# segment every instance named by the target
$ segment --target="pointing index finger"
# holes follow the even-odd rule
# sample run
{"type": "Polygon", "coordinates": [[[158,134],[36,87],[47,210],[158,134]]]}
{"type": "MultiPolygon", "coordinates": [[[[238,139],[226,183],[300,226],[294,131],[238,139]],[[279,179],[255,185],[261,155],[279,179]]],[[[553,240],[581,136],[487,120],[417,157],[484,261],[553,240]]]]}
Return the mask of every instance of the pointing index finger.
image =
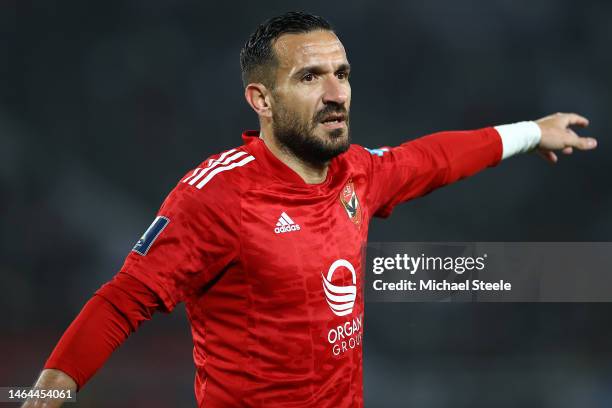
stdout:
{"type": "Polygon", "coordinates": [[[577,148],[581,150],[590,150],[596,148],[597,144],[597,143],[596,139],[588,137],[586,137],[574,136],[572,142],[570,146],[577,148]]]}

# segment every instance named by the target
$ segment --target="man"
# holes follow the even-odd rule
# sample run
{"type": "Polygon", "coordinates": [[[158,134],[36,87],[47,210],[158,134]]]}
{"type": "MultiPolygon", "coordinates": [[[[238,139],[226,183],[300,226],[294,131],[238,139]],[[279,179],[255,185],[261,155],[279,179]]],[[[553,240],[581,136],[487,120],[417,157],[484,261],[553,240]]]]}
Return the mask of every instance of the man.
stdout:
{"type": "MultiPolygon", "coordinates": [[[[548,161],[557,162],[556,150],[568,154],[597,147],[595,139],[578,137],[568,126],[587,126],[588,120],[576,114],[556,114],[539,120],[472,131],[444,132],[417,139],[391,149],[370,150],[349,143],[350,67],[343,46],[329,24],[320,17],[302,13],[288,13],[265,22],[253,33],[240,54],[246,100],[260,118],[260,130],[243,133],[244,145],[213,156],[185,175],[161,206],[157,217],[129,254],[120,272],[94,294],[60,340],[35,385],[39,388],[81,389],[108,357],[137,327],[157,310],[169,312],[180,302],[185,302],[193,334],[196,371],[195,393],[200,407],[278,406],[309,407],[362,407],[362,372],[363,298],[361,249],[367,238],[369,220],[374,216],[388,217],[396,205],[473,174],[515,154],[536,148],[548,161]]],[[[24,406],[61,406],[61,401],[28,401],[24,406]]]]}

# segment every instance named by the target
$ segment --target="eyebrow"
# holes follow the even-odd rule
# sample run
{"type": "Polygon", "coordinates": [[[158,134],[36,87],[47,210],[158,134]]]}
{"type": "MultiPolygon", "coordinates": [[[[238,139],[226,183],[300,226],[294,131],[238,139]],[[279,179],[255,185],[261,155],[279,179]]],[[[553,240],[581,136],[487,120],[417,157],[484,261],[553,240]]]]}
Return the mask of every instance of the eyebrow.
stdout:
{"type": "MultiPolygon", "coordinates": [[[[302,68],[297,71],[294,75],[294,77],[299,78],[308,73],[321,74],[327,71],[319,65],[311,65],[302,68]]],[[[346,72],[350,72],[350,64],[347,63],[343,63],[338,66],[334,72],[339,72],[343,71],[346,72]]]]}

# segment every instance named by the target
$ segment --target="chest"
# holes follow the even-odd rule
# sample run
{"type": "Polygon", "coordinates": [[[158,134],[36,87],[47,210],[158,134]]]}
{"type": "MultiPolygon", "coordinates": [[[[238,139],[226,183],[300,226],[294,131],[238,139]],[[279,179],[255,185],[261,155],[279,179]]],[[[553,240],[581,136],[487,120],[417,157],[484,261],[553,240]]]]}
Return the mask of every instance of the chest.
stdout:
{"type": "Polygon", "coordinates": [[[322,279],[327,278],[335,284],[351,284],[360,279],[363,247],[367,240],[369,214],[365,198],[365,184],[360,178],[347,178],[323,191],[287,191],[275,189],[264,189],[251,191],[243,197],[241,205],[241,257],[254,288],[271,298],[281,293],[283,298],[296,300],[296,296],[284,296],[307,293],[312,289],[322,290],[322,279]]]}

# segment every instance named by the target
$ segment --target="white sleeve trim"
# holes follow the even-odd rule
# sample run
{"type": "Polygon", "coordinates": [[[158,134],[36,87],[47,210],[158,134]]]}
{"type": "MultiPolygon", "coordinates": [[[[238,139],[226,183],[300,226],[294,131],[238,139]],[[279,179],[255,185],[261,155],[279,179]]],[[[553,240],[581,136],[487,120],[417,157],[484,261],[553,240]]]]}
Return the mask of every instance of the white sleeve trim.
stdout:
{"type": "Polygon", "coordinates": [[[496,126],[495,128],[500,135],[501,136],[503,148],[502,159],[505,159],[519,153],[524,153],[536,147],[539,143],[541,139],[541,129],[534,121],[525,121],[511,124],[496,126]]]}

